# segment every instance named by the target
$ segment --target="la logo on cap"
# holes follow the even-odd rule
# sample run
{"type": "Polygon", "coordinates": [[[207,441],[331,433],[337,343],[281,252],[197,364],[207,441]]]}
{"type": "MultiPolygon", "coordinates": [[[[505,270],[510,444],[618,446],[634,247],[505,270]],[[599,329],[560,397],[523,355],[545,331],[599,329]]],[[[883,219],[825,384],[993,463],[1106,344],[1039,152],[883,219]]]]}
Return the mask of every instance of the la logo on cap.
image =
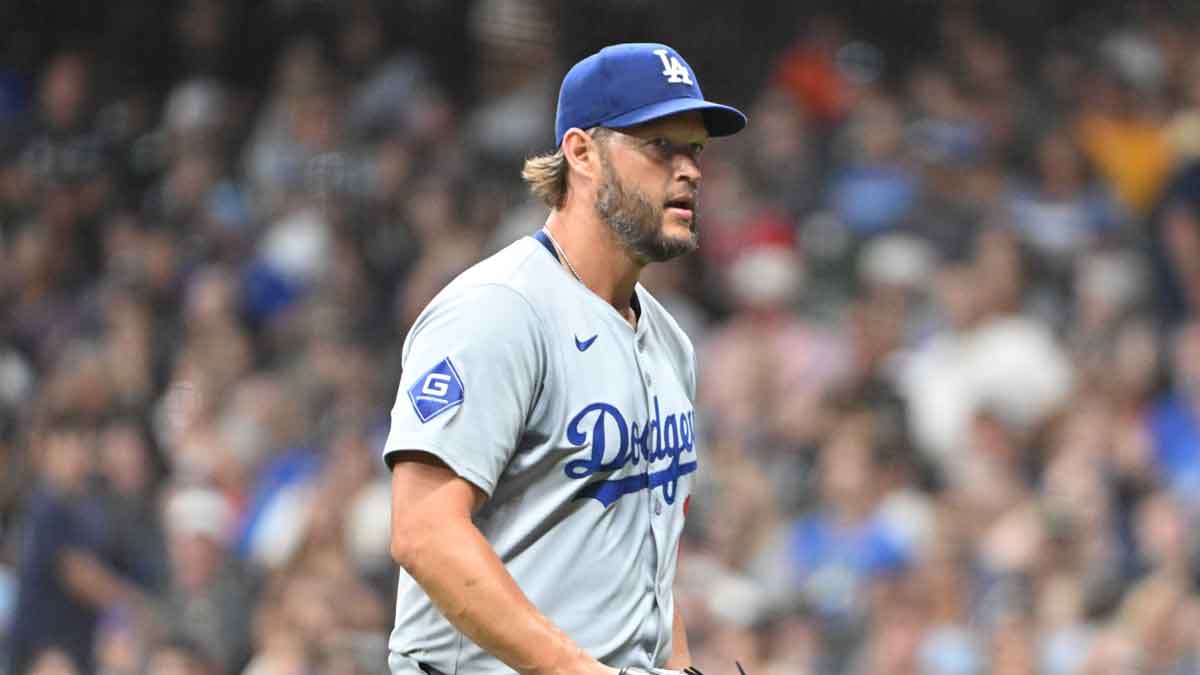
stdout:
{"type": "Polygon", "coordinates": [[[688,70],[676,56],[670,55],[669,51],[665,49],[657,49],[652,52],[660,57],[664,69],[662,74],[667,77],[667,83],[680,83],[688,85],[693,84],[688,70]]]}

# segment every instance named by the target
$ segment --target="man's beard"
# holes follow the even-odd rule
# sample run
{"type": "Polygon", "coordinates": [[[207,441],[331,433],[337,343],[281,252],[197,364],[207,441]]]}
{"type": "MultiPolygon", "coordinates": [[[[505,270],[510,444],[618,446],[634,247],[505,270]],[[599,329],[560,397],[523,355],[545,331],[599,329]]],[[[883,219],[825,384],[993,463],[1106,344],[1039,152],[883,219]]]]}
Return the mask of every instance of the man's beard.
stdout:
{"type": "Polygon", "coordinates": [[[626,189],[617,178],[607,158],[602,158],[603,181],[598,190],[595,205],[599,215],[634,259],[643,264],[654,262],[663,262],[698,249],[698,236],[696,232],[696,216],[693,210],[690,232],[686,238],[677,238],[666,235],[663,225],[664,206],[653,204],[643,192],[636,188],[626,189]]]}

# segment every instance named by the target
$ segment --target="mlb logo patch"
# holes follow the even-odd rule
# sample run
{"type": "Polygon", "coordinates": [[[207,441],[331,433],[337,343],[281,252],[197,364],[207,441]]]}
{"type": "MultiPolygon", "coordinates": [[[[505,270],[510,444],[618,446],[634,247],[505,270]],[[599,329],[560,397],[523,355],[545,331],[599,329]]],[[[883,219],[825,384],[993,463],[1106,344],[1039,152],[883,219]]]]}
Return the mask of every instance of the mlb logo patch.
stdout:
{"type": "Polygon", "coordinates": [[[462,403],[464,399],[464,391],[462,381],[449,358],[445,358],[418,379],[408,390],[408,396],[419,419],[424,423],[462,403]]]}

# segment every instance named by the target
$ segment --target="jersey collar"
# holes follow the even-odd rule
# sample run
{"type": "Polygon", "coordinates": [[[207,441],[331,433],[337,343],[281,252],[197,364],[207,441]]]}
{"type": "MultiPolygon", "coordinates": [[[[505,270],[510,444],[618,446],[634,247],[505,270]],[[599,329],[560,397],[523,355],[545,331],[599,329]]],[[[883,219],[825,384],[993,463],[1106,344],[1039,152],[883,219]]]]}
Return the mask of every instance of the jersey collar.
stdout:
{"type": "MultiPolygon", "coordinates": [[[[549,236],[544,229],[540,228],[530,236],[538,241],[557,262],[561,264],[557,251],[550,240],[549,236]]],[[[639,320],[642,314],[639,297],[635,290],[630,300],[630,305],[639,320]]]]}

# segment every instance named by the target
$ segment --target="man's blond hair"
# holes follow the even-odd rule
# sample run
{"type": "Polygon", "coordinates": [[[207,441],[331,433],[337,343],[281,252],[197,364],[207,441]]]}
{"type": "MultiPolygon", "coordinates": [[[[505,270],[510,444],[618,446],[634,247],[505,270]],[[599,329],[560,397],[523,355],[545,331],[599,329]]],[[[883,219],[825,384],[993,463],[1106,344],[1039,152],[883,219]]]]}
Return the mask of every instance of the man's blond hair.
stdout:
{"type": "MultiPolygon", "coordinates": [[[[526,159],[521,174],[533,195],[539,199],[550,209],[560,209],[564,204],[568,187],[568,165],[561,147],[554,152],[535,156],[526,159]]],[[[588,134],[597,139],[603,138],[607,129],[600,127],[594,127],[587,130],[588,134]]]]}

